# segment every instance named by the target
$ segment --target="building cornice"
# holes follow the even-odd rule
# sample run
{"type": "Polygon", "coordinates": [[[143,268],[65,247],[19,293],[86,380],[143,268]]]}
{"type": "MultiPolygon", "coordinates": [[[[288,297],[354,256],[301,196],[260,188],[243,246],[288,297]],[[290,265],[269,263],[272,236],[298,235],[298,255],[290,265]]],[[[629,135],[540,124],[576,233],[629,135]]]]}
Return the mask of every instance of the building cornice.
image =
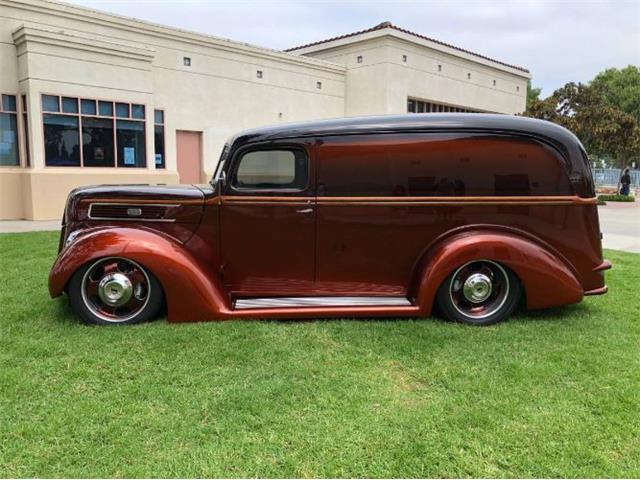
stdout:
{"type": "Polygon", "coordinates": [[[106,25],[134,33],[147,35],[191,45],[243,54],[264,59],[320,70],[333,73],[344,74],[346,67],[325,61],[256,46],[232,40],[165,26],[150,22],[51,0],[0,0],[0,4],[50,15],[78,20],[85,24],[89,24],[102,26],[106,25]]]}
{"type": "Polygon", "coordinates": [[[530,72],[525,68],[509,64],[421,35],[385,22],[373,28],[320,41],[285,50],[305,56],[362,42],[373,39],[384,38],[395,38],[456,57],[487,66],[525,78],[531,78],[530,72]]]}
{"type": "Polygon", "coordinates": [[[102,38],[81,34],[77,32],[71,32],[60,29],[59,30],[30,26],[22,25],[12,33],[14,43],[19,50],[24,45],[32,43],[38,43],[47,45],[51,45],[104,54],[151,63],[155,56],[155,50],[142,45],[109,41],[102,38]]]}

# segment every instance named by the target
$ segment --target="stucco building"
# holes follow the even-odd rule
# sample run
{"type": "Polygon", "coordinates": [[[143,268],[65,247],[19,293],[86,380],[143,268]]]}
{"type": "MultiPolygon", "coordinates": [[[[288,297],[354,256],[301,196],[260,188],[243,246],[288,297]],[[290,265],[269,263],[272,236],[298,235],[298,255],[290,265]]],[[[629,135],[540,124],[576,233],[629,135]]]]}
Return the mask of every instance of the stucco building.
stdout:
{"type": "Polygon", "coordinates": [[[282,52],[47,0],[0,0],[0,219],[59,219],[68,191],[79,185],[103,183],[193,183],[205,181],[212,173],[225,140],[238,130],[275,123],[358,115],[438,111],[460,111],[518,113],[524,110],[529,71],[384,23],[370,29],[286,50],[282,52]]]}

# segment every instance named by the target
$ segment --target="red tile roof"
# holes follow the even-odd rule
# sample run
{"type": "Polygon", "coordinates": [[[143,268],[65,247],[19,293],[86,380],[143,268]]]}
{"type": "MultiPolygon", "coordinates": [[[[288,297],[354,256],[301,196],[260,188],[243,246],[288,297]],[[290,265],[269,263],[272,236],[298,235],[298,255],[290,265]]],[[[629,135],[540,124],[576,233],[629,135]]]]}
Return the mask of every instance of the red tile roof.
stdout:
{"type": "Polygon", "coordinates": [[[375,31],[381,30],[385,28],[389,28],[426,40],[466,53],[474,56],[500,64],[523,72],[529,73],[528,69],[496,60],[486,56],[458,47],[429,37],[404,29],[394,25],[390,22],[386,21],[379,24],[371,28],[315,42],[283,50],[286,52],[291,52],[300,49],[318,45],[359,35],[375,31]]]}

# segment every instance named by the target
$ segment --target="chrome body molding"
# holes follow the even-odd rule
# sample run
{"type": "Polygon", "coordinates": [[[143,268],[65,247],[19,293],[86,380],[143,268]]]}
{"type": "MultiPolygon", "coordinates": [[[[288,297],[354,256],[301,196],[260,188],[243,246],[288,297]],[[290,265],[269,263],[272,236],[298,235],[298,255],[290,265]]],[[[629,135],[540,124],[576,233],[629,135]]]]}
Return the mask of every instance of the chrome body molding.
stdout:
{"type": "Polygon", "coordinates": [[[87,216],[91,220],[106,220],[127,221],[150,222],[175,222],[176,218],[164,219],[166,218],[152,219],[141,218],[142,210],[145,207],[160,207],[168,209],[173,208],[177,208],[181,205],[173,204],[165,204],[159,203],[155,204],[141,203],[123,203],[101,202],[90,203],[87,216]],[[110,217],[94,216],[92,213],[94,206],[127,206],[127,217],[110,217]]]}
{"type": "Polygon", "coordinates": [[[250,309],[273,308],[278,308],[323,307],[350,307],[373,306],[413,306],[410,300],[404,297],[387,297],[375,296],[371,297],[359,296],[324,296],[322,297],[282,297],[260,298],[242,298],[235,301],[234,305],[236,310],[250,309]]]}

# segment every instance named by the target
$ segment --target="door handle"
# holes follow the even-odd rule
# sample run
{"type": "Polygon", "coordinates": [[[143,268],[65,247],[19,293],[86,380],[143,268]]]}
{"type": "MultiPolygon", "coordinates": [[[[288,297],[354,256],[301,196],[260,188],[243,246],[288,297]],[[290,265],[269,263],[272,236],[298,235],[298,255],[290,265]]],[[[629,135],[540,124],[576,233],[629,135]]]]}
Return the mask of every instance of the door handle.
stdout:
{"type": "Polygon", "coordinates": [[[313,212],[313,208],[306,208],[304,209],[296,210],[296,213],[309,213],[313,212]]]}

